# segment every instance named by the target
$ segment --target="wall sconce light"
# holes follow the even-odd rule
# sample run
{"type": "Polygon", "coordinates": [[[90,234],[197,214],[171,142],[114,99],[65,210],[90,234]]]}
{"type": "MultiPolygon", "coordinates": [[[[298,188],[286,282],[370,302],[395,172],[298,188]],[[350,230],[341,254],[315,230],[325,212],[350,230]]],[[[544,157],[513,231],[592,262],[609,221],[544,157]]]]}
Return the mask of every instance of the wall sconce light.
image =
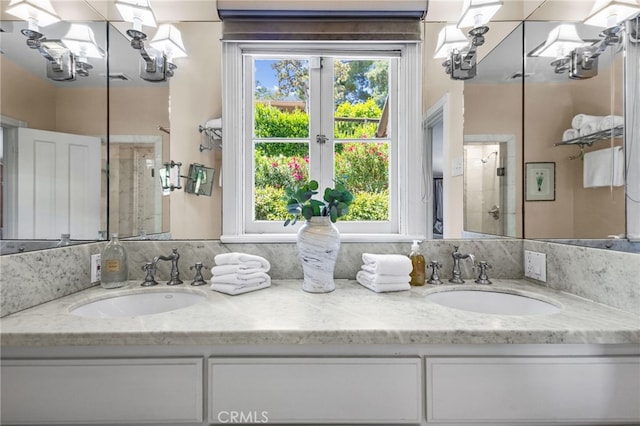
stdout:
{"type": "Polygon", "coordinates": [[[166,61],[166,73],[167,77],[171,77],[174,75],[174,71],[177,67],[173,62],[174,58],[186,57],[187,55],[182,39],[181,33],[173,24],[161,24],[158,29],[154,37],[150,43],[151,47],[165,55],[166,61]]]}
{"type": "Polygon", "coordinates": [[[49,0],[12,0],[7,8],[6,12],[28,22],[28,28],[21,31],[27,38],[27,45],[32,48],[38,48],[39,41],[44,37],[40,31],[40,27],[44,27],[60,21],[60,20],[49,0]]]}
{"type": "Polygon", "coordinates": [[[58,42],[47,40],[40,31],[40,27],[44,27],[59,22],[60,20],[49,0],[12,0],[5,12],[28,22],[28,28],[21,30],[21,33],[27,37],[26,43],[29,48],[37,50],[47,61],[47,77],[56,81],[67,81],[75,79],[75,60],[69,50],[58,42]]]}
{"type": "Polygon", "coordinates": [[[585,24],[609,29],[618,26],[622,23],[630,19],[640,11],[640,3],[636,0],[596,0],[590,14],[584,21],[585,24]]]}
{"type": "Polygon", "coordinates": [[[161,82],[166,81],[167,76],[166,71],[166,58],[159,52],[152,49],[146,49],[143,41],[147,39],[147,35],[142,29],[143,25],[156,27],[156,23],[155,16],[151,8],[148,0],[116,0],[115,4],[124,21],[132,23],[133,28],[127,30],[127,34],[131,39],[130,43],[133,49],[138,50],[142,58],[140,65],[140,77],[146,81],[157,82],[161,82]]]}
{"type": "Polygon", "coordinates": [[[476,74],[477,54],[477,47],[482,46],[485,41],[484,35],[490,30],[487,24],[503,4],[503,0],[465,0],[462,12],[456,27],[447,26],[440,32],[434,58],[443,57],[449,58],[443,64],[447,73],[455,80],[464,80],[473,78],[476,74]],[[473,27],[468,33],[469,41],[459,29],[473,27]],[[458,31],[453,31],[455,27],[458,31]],[[447,52],[445,56],[442,55],[447,52]]]}
{"type": "Polygon", "coordinates": [[[616,45],[622,40],[621,33],[624,29],[624,22],[640,12],[640,3],[636,0],[597,0],[589,16],[584,23],[588,25],[600,26],[605,28],[600,34],[602,39],[591,45],[587,45],[579,38],[574,25],[560,25],[551,31],[544,45],[531,51],[530,56],[543,56],[556,57],[550,64],[558,74],[567,72],[569,78],[578,80],[591,78],[598,75],[598,57],[605,52],[608,47],[616,45]]]}
{"type": "Polygon", "coordinates": [[[156,20],[148,0],[116,0],[115,4],[124,20],[133,24],[133,28],[127,30],[127,34],[131,39],[131,46],[139,52],[142,58],[140,65],[140,77],[146,81],[155,82],[163,82],[174,75],[174,71],[177,67],[172,61],[176,58],[187,56],[180,32],[176,27],[170,24],[161,24],[156,34],[150,43],[150,47],[146,48],[144,42],[147,38],[147,34],[142,31],[142,25],[156,27],[156,20]]]}
{"type": "Polygon", "coordinates": [[[88,62],[88,58],[102,58],[104,55],[103,51],[97,46],[93,31],[89,26],[84,24],[72,23],[68,32],[62,39],[62,43],[70,50],[74,57],[75,61],[75,68],[76,74],[85,77],[89,75],[89,70],[94,67],[88,62]]]}

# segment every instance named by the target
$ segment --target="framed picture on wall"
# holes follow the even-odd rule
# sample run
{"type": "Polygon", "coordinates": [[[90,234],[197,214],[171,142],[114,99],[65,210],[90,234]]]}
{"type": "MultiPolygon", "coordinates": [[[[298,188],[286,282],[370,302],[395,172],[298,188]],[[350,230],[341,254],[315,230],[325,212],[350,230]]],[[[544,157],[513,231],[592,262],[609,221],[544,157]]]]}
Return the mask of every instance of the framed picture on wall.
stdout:
{"type": "Polygon", "coordinates": [[[531,162],[529,163],[525,163],[525,186],[526,190],[525,197],[525,201],[555,201],[555,162],[531,162]]]}

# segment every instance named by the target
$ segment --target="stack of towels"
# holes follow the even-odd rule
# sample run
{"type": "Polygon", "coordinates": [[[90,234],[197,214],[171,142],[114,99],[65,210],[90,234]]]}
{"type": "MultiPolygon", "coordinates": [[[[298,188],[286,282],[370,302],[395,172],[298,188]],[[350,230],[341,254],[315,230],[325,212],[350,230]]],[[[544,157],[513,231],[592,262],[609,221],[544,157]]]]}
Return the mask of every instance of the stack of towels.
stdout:
{"type": "Polygon", "coordinates": [[[357,272],[356,277],[357,282],[375,292],[386,292],[408,290],[411,288],[410,283],[412,267],[411,261],[408,256],[393,254],[378,254],[362,253],[363,264],[360,271],[357,272]]]}
{"type": "Polygon", "coordinates": [[[211,282],[211,289],[226,294],[235,295],[262,289],[270,286],[271,282],[271,278],[267,273],[270,269],[270,263],[261,256],[233,252],[216,255],[214,259],[215,265],[211,270],[212,275],[211,282]]]}
{"type": "Polygon", "coordinates": [[[616,115],[598,116],[583,114],[577,114],[572,120],[571,125],[573,127],[564,131],[562,140],[567,141],[592,134],[597,132],[611,129],[624,124],[624,117],[616,115]]]}

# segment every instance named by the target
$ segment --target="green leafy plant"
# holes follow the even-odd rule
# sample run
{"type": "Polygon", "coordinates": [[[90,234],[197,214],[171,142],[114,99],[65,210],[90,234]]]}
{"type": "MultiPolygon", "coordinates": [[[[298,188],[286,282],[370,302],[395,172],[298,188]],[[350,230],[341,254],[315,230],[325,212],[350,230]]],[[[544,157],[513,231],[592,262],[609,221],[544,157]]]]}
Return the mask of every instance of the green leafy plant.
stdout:
{"type": "Polygon", "coordinates": [[[285,198],[288,213],[294,217],[285,219],[284,226],[295,224],[301,216],[308,220],[315,216],[329,216],[331,221],[335,223],[338,218],[348,214],[350,204],[355,200],[351,193],[341,181],[336,181],[335,188],[325,188],[323,195],[323,201],[311,198],[318,193],[318,189],[319,185],[317,181],[312,180],[302,184],[293,184],[285,189],[285,198]]]}

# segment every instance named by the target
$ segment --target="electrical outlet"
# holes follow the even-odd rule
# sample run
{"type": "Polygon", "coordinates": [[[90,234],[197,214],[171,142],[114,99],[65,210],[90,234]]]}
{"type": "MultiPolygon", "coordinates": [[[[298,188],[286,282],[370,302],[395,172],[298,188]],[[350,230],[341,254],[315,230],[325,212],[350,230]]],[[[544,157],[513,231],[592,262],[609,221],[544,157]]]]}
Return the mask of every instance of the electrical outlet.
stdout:
{"type": "Polygon", "coordinates": [[[524,252],[524,267],[525,277],[531,278],[535,279],[539,281],[546,282],[546,254],[544,253],[537,252],[526,250],[524,252]]]}
{"type": "Polygon", "coordinates": [[[95,283],[100,281],[101,279],[101,255],[99,254],[95,254],[91,255],[91,283],[95,283]]]}

